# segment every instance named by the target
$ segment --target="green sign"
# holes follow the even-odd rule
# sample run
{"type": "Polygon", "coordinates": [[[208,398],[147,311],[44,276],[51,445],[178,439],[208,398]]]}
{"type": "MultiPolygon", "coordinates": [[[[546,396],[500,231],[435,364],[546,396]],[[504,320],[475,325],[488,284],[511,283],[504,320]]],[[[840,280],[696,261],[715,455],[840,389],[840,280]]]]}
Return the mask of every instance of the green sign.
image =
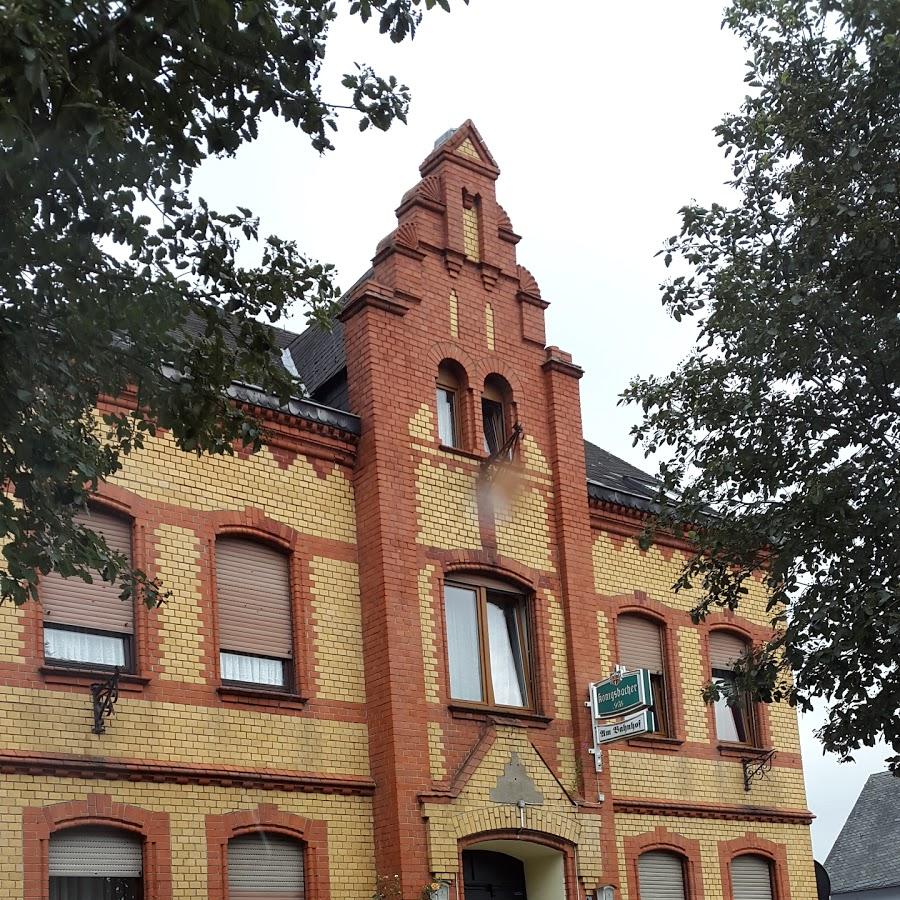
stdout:
{"type": "Polygon", "coordinates": [[[594,717],[598,719],[612,718],[652,706],[652,693],[649,670],[639,669],[629,672],[612,676],[600,682],[591,684],[590,691],[591,708],[594,717]]]}
{"type": "Polygon", "coordinates": [[[620,722],[594,725],[594,736],[595,746],[629,738],[637,735],[654,732],[656,727],[653,713],[646,709],[640,712],[626,717],[620,722]]]}

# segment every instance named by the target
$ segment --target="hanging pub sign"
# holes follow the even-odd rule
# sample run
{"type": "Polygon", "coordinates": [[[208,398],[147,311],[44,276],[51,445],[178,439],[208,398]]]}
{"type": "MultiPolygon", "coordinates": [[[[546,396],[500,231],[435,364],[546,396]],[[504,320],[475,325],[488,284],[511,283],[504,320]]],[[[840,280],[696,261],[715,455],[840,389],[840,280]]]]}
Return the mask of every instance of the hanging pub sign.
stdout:
{"type": "Polygon", "coordinates": [[[615,672],[607,679],[590,685],[590,699],[592,714],[595,719],[606,719],[618,717],[652,706],[653,698],[649,671],[645,669],[639,669],[628,672],[615,672]]]}
{"type": "Polygon", "coordinates": [[[644,710],[626,717],[621,722],[607,723],[595,723],[594,728],[594,739],[595,747],[608,743],[647,733],[652,733],[656,728],[654,713],[648,709],[644,710]]]}

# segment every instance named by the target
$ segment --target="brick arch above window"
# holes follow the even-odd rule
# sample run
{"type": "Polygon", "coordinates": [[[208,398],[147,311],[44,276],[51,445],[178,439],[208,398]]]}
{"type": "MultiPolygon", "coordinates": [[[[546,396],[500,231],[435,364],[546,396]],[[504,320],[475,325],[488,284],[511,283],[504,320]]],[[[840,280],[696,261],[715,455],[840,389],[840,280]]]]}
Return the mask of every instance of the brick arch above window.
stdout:
{"type": "Polygon", "coordinates": [[[228,841],[235,837],[252,833],[273,833],[296,840],[304,846],[306,900],[330,900],[327,823],[284,811],[273,804],[261,804],[255,808],[219,815],[206,815],[208,885],[208,900],[228,900],[228,841]]]}
{"type": "Polygon", "coordinates": [[[723,900],[734,900],[734,896],[731,878],[731,862],[739,856],[748,855],[760,856],[768,861],[771,867],[774,900],[791,900],[791,895],[788,874],[786,847],[782,844],[778,844],[749,831],[738,839],[718,842],[718,848],[722,882],[723,900]]]}
{"type": "Polygon", "coordinates": [[[27,807],[23,812],[23,858],[24,896],[37,900],[49,900],[49,842],[54,833],[80,826],[102,826],[129,832],[140,836],[143,842],[143,875],[145,896],[154,900],[171,900],[171,856],[168,813],[146,810],[140,807],[114,802],[109,795],[90,794],[84,800],[70,801],[42,807],[27,807]]]}
{"type": "Polygon", "coordinates": [[[635,898],[639,897],[639,883],[638,860],[643,853],[659,851],[672,853],[682,858],[684,865],[685,897],[689,900],[704,900],[701,864],[700,843],[664,828],[660,827],[652,831],[624,839],[624,851],[626,863],[628,896],[635,898]]]}

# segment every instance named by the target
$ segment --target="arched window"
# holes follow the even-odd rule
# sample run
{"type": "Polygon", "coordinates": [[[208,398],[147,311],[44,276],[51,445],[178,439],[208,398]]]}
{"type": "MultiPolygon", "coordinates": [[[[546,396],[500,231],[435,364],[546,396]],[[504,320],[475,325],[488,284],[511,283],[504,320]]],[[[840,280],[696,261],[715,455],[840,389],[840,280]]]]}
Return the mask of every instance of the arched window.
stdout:
{"type": "Polygon", "coordinates": [[[714,705],[717,738],[722,741],[749,744],[754,743],[754,726],[751,705],[748,698],[735,696],[734,691],[735,682],[734,663],[748,650],[748,643],[742,638],[730,631],[716,630],[710,633],[709,646],[711,674],[713,681],[719,684],[729,692],[731,696],[721,696],[714,705]]]}
{"type": "Polygon", "coordinates": [[[512,392],[507,382],[501,376],[494,374],[486,378],[482,395],[482,417],[485,452],[490,455],[498,453],[505,444],[511,428],[511,416],[512,392]]]}
{"type": "Polygon", "coordinates": [[[466,380],[465,371],[454,361],[445,359],[438,368],[436,390],[438,431],[440,443],[447,447],[463,447],[463,403],[466,380]]]}
{"type": "Polygon", "coordinates": [[[223,536],[216,541],[216,579],[221,676],[223,681],[285,689],[292,686],[293,637],[289,559],[286,554],[260,542],[239,537],[223,536]]]}
{"type": "Polygon", "coordinates": [[[49,842],[49,900],[142,900],[143,894],[142,877],[143,871],[141,838],[130,832],[99,826],[80,826],[54,833],[49,842]]]}
{"type": "Polygon", "coordinates": [[[619,663],[629,669],[645,669],[649,671],[653,696],[653,710],[656,722],[656,734],[669,735],[668,703],[665,659],[662,628],[656,621],[638,614],[626,613],[619,616],[617,631],[619,658],[619,663]]]}
{"type": "Polygon", "coordinates": [[[444,590],[448,662],[451,700],[494,706],[529,708],[534,706],[530,654],[529,632],[526,600],[521,592],[502,582],[471,576],[459,575],[446,580],[444,590]]]}
{"type": "Polygon", "coordinates": [[[305,900],[305,889],[304,854],[303,847],[297,840],[278,834],[267,832],[253,832],[234,837],[228,843],[228,874],[229,900],[305,900]]]}
{"type": "Polygon", "coordinates": [[[686,900],[684,866],[684,859],[679,855],[671,852],[654,850],[641,854],[638,860],[639,890],[639,900],[686,900]]]}
{"type": "MultiPolygon", "coordinates": [[[[50,663],[65,664],[94,668],[118,667],[126,671],[134,671],[134,601],[121,599],[122,585],[104,581],[99,572],[94,574],[92,582],[88,583],[77,577],[63,577],[53,571],[41,580],[39,590],[44,622],[43,634],[45,659],[50,663]]],[[[132,554],[132,524],[129,519],[94,507],[88,512],[75,514],[74,521],[104,537],[109,548],[123,555],[131,564],[132,554]]]]}
{"type": "Polygon", "coordinates": [[[760,855],[748,854],[735,857],[731,863],[731,879],[733,900],[774,900],[772,872],[772,866],[768,859],[760,855]]]}

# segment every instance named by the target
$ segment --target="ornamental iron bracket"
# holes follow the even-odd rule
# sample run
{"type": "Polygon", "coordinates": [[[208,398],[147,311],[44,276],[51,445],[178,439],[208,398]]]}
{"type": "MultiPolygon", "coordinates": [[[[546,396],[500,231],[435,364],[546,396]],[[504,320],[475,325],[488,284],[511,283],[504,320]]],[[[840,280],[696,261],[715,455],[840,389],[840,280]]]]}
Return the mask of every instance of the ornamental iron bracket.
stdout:
{"type": "Polygon", "coordinates": [[[772,749],[759,756],[750,758],[745,758],[741,760],[743,772],[744,788],[747,793],[751,790],[752,782],[755,778],[765,778],[772,768],[774,758],[776,754],[775,749],[772,749]]]}
{"type": "Polygon", "coordinates": [[[514,460],[518,445],[524,433],[520,424],[516,421],[510,434],[506,439],[503,445],[481,462],[482,476],[488,480],[492,480],[504,463],[508,463],[514,460]]]}
{"type": "Polygon", "coordinates": [[[93,720],[92,733],[99,735],[106,731],[105,719],[109,718],[114,712],[114,706],[118,699],[120,670],[117,666],[112,674],[103,682],[94,683],[90,685],[93,709],[93,720]]]}

